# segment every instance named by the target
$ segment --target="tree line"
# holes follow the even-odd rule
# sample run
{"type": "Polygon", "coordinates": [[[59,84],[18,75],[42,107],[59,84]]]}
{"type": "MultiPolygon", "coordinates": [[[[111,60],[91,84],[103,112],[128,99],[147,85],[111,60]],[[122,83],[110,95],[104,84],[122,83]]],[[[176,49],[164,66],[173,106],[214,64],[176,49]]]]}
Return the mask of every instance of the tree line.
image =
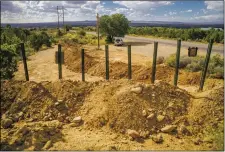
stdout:
{"type": "Polygon", "coordinates": [[[50,47],[52,43],[53,38],[50,36],[44,31],[29,29],[17,28],[13,28],[9,25],[4,26],[6,27],[1,27],[1,49],[0,53],[1,67],[1,78],[4,79],[9,79],[13,77],[13,73],[17,70],[17,61],[20,60],[20,43],[24,43],[25,45],[26,53],[28,54],[34,51],[39,51],[39,50],[42,46],[43,45],[47,45],[45,46],[50,47]]]}
{"type": "Polygon", "coordinates": [[[157,27],[130,27],[128,31],[129,34],[142,35],[146,35],[158,37],[169,38],[176,38],[176,39],[180,38],[185,41],[190,40],[194,41],[207,42],[211,39],[218,43],[224,43],[224,30],[211,28],[212,29],[206,30],[205,30],[198,28],[183,29],[179,28],[175,28],[157,27]]]}

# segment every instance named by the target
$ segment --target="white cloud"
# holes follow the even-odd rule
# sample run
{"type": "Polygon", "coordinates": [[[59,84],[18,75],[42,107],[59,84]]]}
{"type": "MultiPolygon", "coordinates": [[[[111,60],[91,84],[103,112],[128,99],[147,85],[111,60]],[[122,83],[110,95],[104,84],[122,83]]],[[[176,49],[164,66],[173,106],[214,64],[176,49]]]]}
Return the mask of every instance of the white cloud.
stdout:
{"type": "Polygon", "coordinates": [[[151,19],[148,17],[152,16],[151,17],[153,16],[151,12],[155,10],[156,10],[156,8],[164,6],[172,5],[175,3],[168,1],[157,1],[159,2],[153,1],[114,1],[112,2],[128,9],[128,11],[123,13],[128,16],[130,20],[147,20],[151,19]],[[152,15],[147,15],[147,14],[151,14],[152,15]]]}
{"type": "Polygon", "coordinates": [[[176,12],[169,12],[169,15],[176,15],[178,13],[176,12]]]}
{"type": "Polygon", "coordinates": [[[173,2],[167,1],[161,1],[157,2],[153,1],[134,1],[136,2],[132,1],[115,1],[112,3],[118,4],[137,11],[141,11],[145,12],[150,10],[154,10],[154,8],[162,6],[165,6],[174,4],[173,2]]]}
{"type": "Polygon", "coordinates": [[[190,9],[189,10],[183,11],[180,12],[182,13],[189,13],[193,11],[190,9]]]}
{"type": "Polygon", "coordinates": [[[190,9],[184,10],[178,12],[174,9],[168,11],[161,15],[156,15],[161,13],[158,8],[173,5],[175,2],[167,1],[113,1],[114,4],[119,4],[115,7],[109,7],[105,2],[97,1],[2,1],[1,10],[1,19],[2,23],[15,23],[22,22],[20,23],[33,22],[57,22],[57,6],[65,6],[65,21],[91,20],[96,20],[96,13],[99,13],[101,15],[110,15],[116,13],[121,13],[125,15],[129,20],[157,20],[170,21],[179,19],[183,21],[186,20],[190,20],[190,16],[185,18],[186,17],[180,17],[176,14],[185,13],[189,13],[193,12],[192,18],[200,21],[200,20],[204,21],[208,19],[212,20],[212,22],[215,17],[218,21],[223,19],[223,14],[220,12],[215,15],[211,15],[216,12],[212,10],[223,10],[223,6],[222,2],[205,2],[206,7],[196,12],[190,9]],[[205,13],[202,17],[198,15],[205,13]]]}
{"type": "Polygon", "coordinates": [[[205,9],[201,9],[201,11],[205,14],[207,14],[209,12],[205,9]]]}
{"type": "Polygon", "coordinates": [[[195,20],[212,21],[222,21],[223,19],[223,14],[212,14],[212,15],[198,16],[194,17],[195,20]]]}
{"type": "Polygon", "coordinates": [[[192,12],[192,10],[188,9],[190,10],[185,11],[188,12],[192,12]]]}
{"type": "Polygon", "coordinates": [[[209,10],[222,11],[224,8],[224,2],[222,1],[205,1],[206,8],[209,10]]]}

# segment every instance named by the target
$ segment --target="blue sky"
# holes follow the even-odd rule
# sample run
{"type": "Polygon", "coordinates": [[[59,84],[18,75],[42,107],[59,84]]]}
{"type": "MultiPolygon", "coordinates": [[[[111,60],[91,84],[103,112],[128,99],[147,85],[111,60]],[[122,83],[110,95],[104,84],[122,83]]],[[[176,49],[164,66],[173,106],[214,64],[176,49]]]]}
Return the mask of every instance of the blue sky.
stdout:
{"type": "Polygon", "coordinates": [[[65,21],[73,21],[92,20],[96,20],[96,13],[99,13],[101,17],[101,15],[110,15],[116,13],[121,13],[125,15],[129,20],[142,21],[169,21],[192,22],[209,22],[224,23],[223,19],[224,3],[223,1],[1,1],[1,17],[2,23],[23,23],[46,22],[53,22],[57,21],[56,6],[64,6],[65,10],[65,21]]]}

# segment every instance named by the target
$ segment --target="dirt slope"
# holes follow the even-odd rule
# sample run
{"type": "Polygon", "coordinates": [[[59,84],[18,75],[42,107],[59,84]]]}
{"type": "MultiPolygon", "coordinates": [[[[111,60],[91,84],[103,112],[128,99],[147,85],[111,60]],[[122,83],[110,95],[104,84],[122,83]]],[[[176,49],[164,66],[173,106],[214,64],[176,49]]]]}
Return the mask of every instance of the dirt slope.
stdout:
{"type": "Polygon", "coordinates": [[[3,81],[1,95],[2,99],[1,106],[1,124],[6,119],[13,119],[13,124],[6,128],[1,128],[1,140],[2,150],[44,150],[46,147],[50,150],[150,150],[155,150],[159,149],[168,150],[200,150],[214,150],[218,149],[217,144],[218,139],[212,136],[213,141],[208,143],[203,140],[211,134],[205,132],[207,126],[212,125],[214,129],[223,123],[223,88],[197,94],[194,96],[183,90],[164,82],[159,81],[154,85],[125,80],[90,82],[80,82],[67,80],[63,81],[49,82],[47,81],[39,83],[35,82],[11,81],[3,81]],[[144,137],[137,141],[130,141],[129,137],[126,133],[127,129],[134,129],[140,133],[144,137]],[[177,131],[170,134],[165,134],[160,131],[164,126],[173,124],[177,126],[177,131]],[[157,134],[162,134],[164,141],[160,144],[154,143],[151,138],[157,134]],[[74,126],[73,119],[80,115],[83,121],[78,127],[74,126]],[[180,133],[179,129],[183,124],[190,134],[184,134],[180,133]],[[199,143],[194,145],[196,138],[201,138],[199,143]],[[155,116],[148,120],[146,116],[153,114],[155,116]],[[144,134],[150,134],[149,138],[145,139],[144,134]],[[148,115],[143,115],[144,110],[148,115]],[[208,115],[209,112],[215,115],[208,115]],[[162,119],[159,122],[159,115],[162,119]],[[204,93],[209,95],[205,97],[204,93]]]}

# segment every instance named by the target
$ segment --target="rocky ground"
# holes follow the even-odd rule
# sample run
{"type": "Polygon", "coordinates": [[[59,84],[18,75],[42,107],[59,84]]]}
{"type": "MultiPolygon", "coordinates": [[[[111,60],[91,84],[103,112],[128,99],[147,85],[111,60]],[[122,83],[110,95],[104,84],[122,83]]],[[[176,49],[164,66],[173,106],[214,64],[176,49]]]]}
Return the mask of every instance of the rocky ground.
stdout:
{"type": "Polygon", "coordinates": [[[87,82],[83,82],[67,80],[54,82],[46,82],[2,81],[1,101],[1,150],[222,150],[223,146],[219,145],[223,143],[223,122],[224,116],[223,87],[219,87],[203,92],[191,94],[184,90],[162,81],[156,81],[155,85],[122,79],[122,80],[87,82]]]}

